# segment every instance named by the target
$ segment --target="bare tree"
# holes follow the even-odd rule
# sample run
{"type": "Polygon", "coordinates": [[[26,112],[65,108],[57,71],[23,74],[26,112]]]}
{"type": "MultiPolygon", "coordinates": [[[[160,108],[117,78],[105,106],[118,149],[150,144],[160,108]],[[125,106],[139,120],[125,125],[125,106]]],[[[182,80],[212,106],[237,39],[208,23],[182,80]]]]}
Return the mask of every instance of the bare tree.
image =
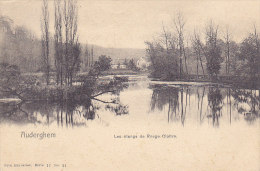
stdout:
{"type": "Polygon", "coordinates": [[[197,67],[197,77],[198,75],[199,62],[200,60],[200,65],[204,76],[204,73],[205,75],[204,70],[201,56],[202,54],[202,44],[199,33],[194,30],[194,32],[192,40],[192,44],[194,51],[196,55],[197,67]]]}
{"type": "MultiPolygon", "coordinates": [[[[161,37],[162,38],[161,41],[166,50],[166,58],[169,64],[170,56],[171,56],[170,52],[169,48],[170,50],[170,45],[171,33],[167,30],[166,29],[163,23],[162,21],[162,32],[163,30],[161,37]]],[[[165,66],[167,67],[167,71],[170,72],[169,67],[169,65],[165,66]]]]}
{"type": "Polygon", "coordinates": [[[179,67],[180,71],[180,77],[182,77],[183,67],[183,62],[182,60],[184,56],[185,62],[186,73],[188,74],[187,63],[185,52],[184,39],[184,31],[185,21],[182,14],[180,13],[178,13],[176,18],[174,19],[174,23],[176,31],[178,35],[178,43],[179,53],[180,63],[179,61],[180,69],[179,67]]]}
{"type": "Polygon", "coordinates": [[[42,33],[42,53],[43,67],[45,74],[46,78],[46,82],[47,86],[49,84],[50,74],[50,68],[49,51],[49,15],[48,6],[48,2],[47,0],[43,0],[42,13],[42,23],[41,27],[42,33]]]}
{"type": "Polygon", "coordinates": [[[65,50],[64,54],[65,60],[65,75],[66,81],[65,81],[67,85],[72,85],[72,78],[73,76],[79,68],[80,56],[80,45],[78,41],[77,27],[78,21],[78,16],[77,1],[75,0],[64,0],[63,17],[65,33],[65,50]]]}
{"type": "Polygon", "coordinates": [[[167,53],[169,53],[169,48],[170,44],[171,34],[169,31],[167,31],[162,21],[162,28],[163,32],[161,38],[162,36],[162,42],[165,46],[167,53]]]}
{"type": "Polygon", "coordinates": [[[67,85],[72,85],[73,76],[79,71],[80,65],[80,59],[81,47],[78,38],[77,30],[78,26],[78,17],[77,0],[63,0],[63,5],[61,0],[54,0],[55,12],[55,22],[54,26],[55,30],[55,60],[57,83],[63,85],[64,82],[67,85]]]}

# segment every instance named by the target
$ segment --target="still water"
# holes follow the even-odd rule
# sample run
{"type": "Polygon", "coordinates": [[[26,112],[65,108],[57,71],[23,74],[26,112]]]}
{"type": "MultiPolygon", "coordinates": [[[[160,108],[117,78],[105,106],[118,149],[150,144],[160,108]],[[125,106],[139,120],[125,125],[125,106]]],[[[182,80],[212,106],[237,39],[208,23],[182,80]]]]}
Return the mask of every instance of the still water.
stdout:
{"type": "MultiPolygon", "coordinates": [[[[232,124],[240,124],[246,127],[249,126],[253,127],[259,125],[259,107],[260,103],[259,90],[236,89],[232,87],[217,84],[203,83],[173,82],[152,81],[146,76],[129,76],[129,82],[126,82],[124,88],[117,93],[112,94],[108,93],[98,97],[96,100],[82,101],[70,101],[58,103],[38,102],[23,103],[19,102],[13,102],[9,103],[5,102],[0,103],[0,124],[32,125],[40,125],[69,128],[74,127],[89,127],[97,125],[103,127],[107,127],[115,125],[140,126],[155,126],[165,125],[187,127],[197,127],[201,126],[214,127],[232,126],[232,124]]],[[[109,76],[102,78],[109,79],[109,76]]]]}
{"type": "MultiPolygon", "coordinates": [[[[241,171],[259,171],[260,166],[259,162],[260,158],[259,109],[259,90],[249,90],[208,83],[195,83],[151,81],[145,76],[129,76],[129,80],[121,90],[113,94],[109,93],[98,96],[95,100],[71,101],[56,103],[40,102],[26,103],[14,102],[10,103],[2,102],[0,108],[0,157],[2,165],[11,163],[30,164],[40,163],[45,164],[66,164],[66,171],[85,170],[130,170],[175,170],[188,171],[192,170],[209,171],[228,171],[232,170],[241,171]],[[55,133],[57,138],[21,138],[21,131],[29,133],[55,133]],[[148,134],[154,137],[166,134],[174,138],[148,138],[148,134]],[[143,134],[145,138],[117,138],[120,137],[138,137],[143,134]]],[[[13,170],[13,168],[4,168],[4,170],[13,170]]],[[[113,77],[105,77],[102,79],[109,79],[113,77]]]]}

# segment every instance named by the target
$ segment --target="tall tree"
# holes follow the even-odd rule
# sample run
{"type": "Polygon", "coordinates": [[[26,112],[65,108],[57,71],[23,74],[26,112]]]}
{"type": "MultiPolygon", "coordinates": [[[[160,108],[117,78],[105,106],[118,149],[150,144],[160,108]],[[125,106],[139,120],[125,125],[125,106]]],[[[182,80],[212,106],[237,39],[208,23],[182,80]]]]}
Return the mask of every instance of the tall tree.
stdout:
{"type": "Polygon", "coordinates": [[[175,27],[178,37],[179,56],[180,60],[179,64],[180,68],[179,66],[180,72],[180,77],[182,77],[183,69],[183,61],[182,61],[184,57],[185,62],[185,66],[186,72],[188,75],[187,61],[185,53],[184,38],[184,27],[186,23],[182,14],[181,13],[177,13],[177,15],[175,19],[174,18],[174,23],[175,27]]]}
{"type": "Polygon", "coordinates": [[[72,85],[73,76],[79,71],[80,65],[81,60],[80,59],[81,48],[80,44],[78,40],[78,15],[77,0],[63,0],[63,5],[60,0],[55,0],[54,4],[55,6],[55,25],[54,23],[55,31],[55,63],[57,74],[57,84],[59,81],[62,86],[63,82],[67,85],[72,85]]]}
{"type": "Polygon", "coordinates": [[[56,0],[54,1],[55,13],[55,20],[54,26],[55,32],[54,36],[55,52],[55,58],[56,76],[56,80],[57,84],[63,85],[64,76],[63,73],[64,67],[63,47],[63,39],[62,30],[63,32],[62,17],[61,0],[56,0]]]}
{"type": "Polygon", "coordinates": [[[212,21],[211,21],[206,28],[206,37],[205,54],[207,63],[207,70],[210,77],[211,78],[216,78],[220,71],[222,61],[221,54],[221,49],[219,45],[218,38],[218,26],[215,26],[212,21]]]}
{"type": "Polygon", "coordinates": [[[260,40],[259,39],[258,34],[255,28],[254,27],[254,32],[249,34],[249,36],[242,41],[240,48],[240,58],[243,62],[243,64],[244,65],[240,66],[240,72],[244,73],[245,76],[249,76],[249,77],[253,83],[254,82],[258,79],[260,75],[259,71],[260,59],[259,44],[260,40]]]}
{"type": "Polygon", "coordinates": [[[72,85],[72,78],[75,73],[79,70],[79,66],[80,60],[79,56],[81,51],[79,42],[78,41],[77,27],[78,25],[78,14],[77,1],[75,0],[64,0],[63,9],[63,18],[65,38],[65,43],[64,41],[65,47],[64,56],[65,62],[64,60],[65,66],[65,83],[68,85],[72,85]]]}
{"type": "Polygon", "coordinates": [[[226,74],[229,74],[230,72],[230,38],[231,36],[228,28],[227,27],[226,32],[224,38],[225,39],[225,43],[226,47],[225,48],[225,54],[226,60],[225,58],[226,68],[226,74]]]}
{"type": "MultiPolygon", "coordinates": [[[[163,23],[162,24],[162,30],[161,39],[160,41],[162,45],[161,46],[165,48],[166,53],[165,54],[166,59],[165,59],[169,65],[174,59],[173,57],[174,55],[175,45],[175,41],[173,37],[173,36],[170,31],[166,30],[166,29],[163,23]]],[[[171,71],[172,72],[170,68],[173,66],[168,65],[164,66],[166,67],[166,71],[169,72],[165,75],[171,75],[171,71]]]]}
{"type": "Polygon", "coordinates": [[[197,77],[199,73],[199,62],[201,67],[201,68],[204,76],[204,73],[205,75],[204,70],[202,59],[201,57],[202,53],[202,44],[199,33],[194,30],[194,32],[192,40],[192,46],[194,51],[196,55],[197,67],[196,66],[197,77]]]}
{"type": "Polygon", "coordinates": [[[49,15],[48,6],[48,2],[47,0],[43,0],[42,11],[42,23],[41,27],[42,33],[42,55],[43,67],[46,79],[46,83],[47,85],[49,84],[50,74],[50,67],[49,50],[49,15]]]}

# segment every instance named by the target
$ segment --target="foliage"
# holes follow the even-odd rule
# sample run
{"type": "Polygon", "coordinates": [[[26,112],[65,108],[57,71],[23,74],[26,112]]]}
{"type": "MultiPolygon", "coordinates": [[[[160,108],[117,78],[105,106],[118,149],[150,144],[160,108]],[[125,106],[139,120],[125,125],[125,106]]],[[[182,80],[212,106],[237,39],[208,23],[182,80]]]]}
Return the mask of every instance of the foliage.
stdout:
{"type": "Polygon", "coordinates": [[[109,70],[111,68],[111,64],[112,60],[111,58],[106,56],[107,55],[103,55],[99,56],[99,57],[98,61],[95,62],[94,67],[97,68],[98,68],[98,70],[102,72],[103,71],[109,70]]]}
{"type": "Polygon", "coordinates": [[[177,59],[176,51],[173,49],[170,50],[172,51],[167,51],[160,43],[154,42],[146,42],[147,47],[146,52],[147,50],[147,54],[150,59],[151,63],[151,67],[152,73],[150,74],[154,77],[156,77],[164,79],[169,79],[174,77],[178,74],[179,68],[177,61],[178,57],[177,59]]]}
{"type": "Polygon", "coordinates": [[[80,57],[81,49],[80,44],[78,38],[77,28],[78,22],[78,14],[77,1],[73,0],[64,0],[62,5],[60,0],[56,0],[54,4],[55,4],[55,24],[54,22],[55,29],[55,62],[57,79],[56,80],[57,84],[63,85],[63,81],[67,85],[72,86],[73,78],[79,70],[80,64],[80,57]]]}
{"type": "Polygon", "coordinates": [[[19,68],[15,65],[11,65],[7,63],[0,63],[0,73],[1,71],[0,80],[1,90],[3,91],[7,91],[13,88],[14,85],[17,85],[20,79],[20,75],[21,75],[19,68]]]}
{"type": "Polygon", "coordinates": [[[95,77],[93,78],[98,78],[102,71],[103,72],[109,70],[111,67],[111,63],[112,59],[111,58],[106,56],[107,55],[101,55],[100,57],[99,55],[99,60],[95,62],[93,67],[90,70],[88,74],[90,76],[95,77]]]}
{"type": "Polygon", "coordinates": [[[138,71],[138,66],[137,68],[135,61],[134,63],[134,59],[133,59],[129,60],[129,62],[127,64],[127,68],[133,70],[134,71],[138,71]]]}
{"type": "Polygon", "coordinates": [[[8,64],[9,63],[1,63],[0,66],[1,75],[0,80],[0,90],[3,94],[2,95],[6,97],[13,97],[13,96],[17,97],[21,99],[25,99],[24,96],[24,94],[26,94],[30,93],[34,86],[39,85],[39,79],[35,76],[28,76],[30,75],[25,76],[21,75],[19,68],[17,66],[8,64]]]}
{"type": "Polygon", "coordinates": [[[149,69],[151,72],[151,76],[165,80],[188,79],[193,79],[196,73],[198,81],[202,79],[204,81],[209,79],[214,80],[236,80],[243,77],[244,82],[252,82],[255,86],[255,83],[259,84],[260,68],[259,70],[260,62],[260,42],[256,28],[254,26],[254,32],[244,39],[242,43],[237,43],[232,40],[232,34],[227,30],[224,36],[219,34],[218,26],[214,25],[212,21],[206,26],[205,33],[205,39],[204,41],[200,39],[200,33],[195,30],[191,40],[192,46],[185,47],[184,44],[189,40],[185,39],[184,32],[185,21],[180,14],[175,17],[174,23],[175,25],[175,32],[162,25],[162,31],[159,35],[153,42],[146,42],[147,48],[146,47],[147,56],[152,64],[149,69]],[[223,36],[224,40],[219,37],[223,36]],[[204,66],[206,66],[206,70],[204,70],[204,66]],[[232,75],[235,79],[231,79],[232,75]],[[244,79],[247,77],[251,79],[244,79]],[[225,58],[225,63],[223,62],[225,58]]]}
{"type": "Polygon", "coordinates": [[[218,28],[216,27],[211,23],[210,24],[206,30],[206,38],[205,53],[207,68],[208,74],[209,74],[211,78],[216,78],[220,71],[221,65],[221,64],[223,61],[222,57],[221,56],[221,49],[220,45],[221,41],[219,40],[218,39],[218,28]]]}
{"type": "Polygon", "coordinates": [[[260,41],[255,35],[251,34],[246,38],[245,38],[241,44],[240,49],[240,60],[243,61],[242,65],[239,66],[238,70],[245,75],[250,76],[250,78],[255,79],[260,76],[260,72],[259,68],[260,64],[260,60],[259,43],[260,41]]]}
{"type": "Polygon", "coordinates": [[[1,50],[0,57],[0,62],[11,63],[19,67],[21,71],[34,72],[40,69],[41,42],[37,39],[36,39],[34,35],[31,31],[26,28],[22,26],[16,26],[13,24],[13,20],[12,20],[8,17],[0,15],[0,52],[1,50]]]}
{"type": "MultiPolygon", "coordinates": [[[[238,74],[237,69],[239,65],[239,54],[240,56],[239,52],[240,54],[239,48],[239,44],[235,43],[237,42],[231,41],[229,44],[229,56],[230,54],[229,60],[227,66],[228,64],[229,68],[228,70],[230,75],[238,75],[239,73],[238,74]]],[[[225,53],[227,53],[226,50],[225,53]]]]}

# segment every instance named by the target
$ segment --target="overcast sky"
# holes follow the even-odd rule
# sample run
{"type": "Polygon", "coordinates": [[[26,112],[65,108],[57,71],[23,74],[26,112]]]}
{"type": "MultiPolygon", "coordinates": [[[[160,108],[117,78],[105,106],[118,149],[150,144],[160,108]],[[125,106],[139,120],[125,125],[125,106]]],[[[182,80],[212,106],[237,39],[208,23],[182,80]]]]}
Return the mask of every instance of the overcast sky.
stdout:
{"type": "MultiPolygon", "coordinates": [[[[244,1],[240,0],[227,1],[221,0],[204,0],[200,1],[190,0],[186,1],[174,0],[161,1],[153,0],[139,1],[141,0],[116,1],[106,0],[86,1],[80,0],[78,4],[79,6],[79,16],[78,31],[81,43],[87,43],[94,44],[106,47],[141,48],[145,48],[144,41],[150,40],[160,32],[162,28],[162,21],[169,29],[173,29],[173,24],[172,19],[177,12],[182,12],[186,20],[186,37],[188,37],[188,33],[193,31],[195,27],[203,32],[206,23],[212,19],[214,23],[218,24],[223,33],[226,27],[229,27],[235,41],[241,41],[252,29],[255,22],[260,32],[260,0],[248,0],[244,1]]],[[[30,29],[35,33],[38,38],[41,34],[40,29],[41,8],[42,0],[0,0],[0,14],[10,16],[17,25],[23,25],[30,29]]],[[[49,1],[50,17],[53,18],[53,1],[49,1]]],[[[53,30],[53,20],[51,20],[50,28],[53,30]]]]}

